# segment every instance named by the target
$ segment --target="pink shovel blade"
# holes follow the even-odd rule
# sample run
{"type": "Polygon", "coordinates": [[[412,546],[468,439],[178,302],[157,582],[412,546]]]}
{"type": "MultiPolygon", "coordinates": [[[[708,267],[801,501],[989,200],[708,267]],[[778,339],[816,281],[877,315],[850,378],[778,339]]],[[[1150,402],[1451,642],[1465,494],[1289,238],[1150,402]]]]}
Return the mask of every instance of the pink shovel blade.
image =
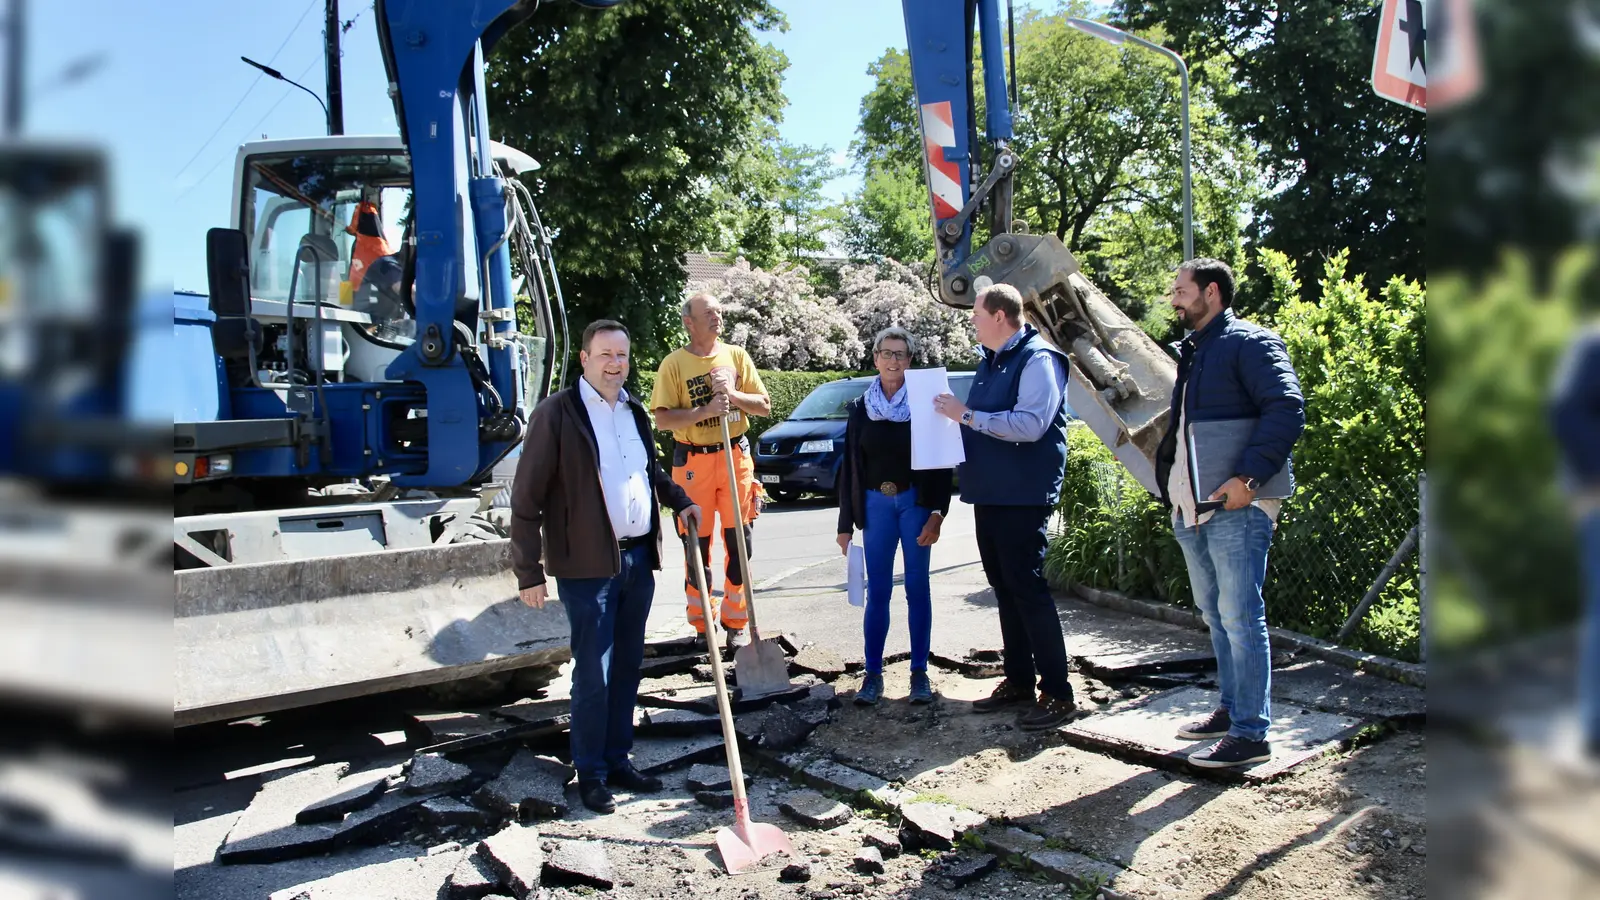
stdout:
{"type": "Polygon", "coordinates": [[[716,835],[716,843],[728,874],[738,874],[765,857],[780,852],[793,853],[792,844],[784,833],[774,825],[762,823],[746,822],[742,828],[721,828],[716,835]]]}

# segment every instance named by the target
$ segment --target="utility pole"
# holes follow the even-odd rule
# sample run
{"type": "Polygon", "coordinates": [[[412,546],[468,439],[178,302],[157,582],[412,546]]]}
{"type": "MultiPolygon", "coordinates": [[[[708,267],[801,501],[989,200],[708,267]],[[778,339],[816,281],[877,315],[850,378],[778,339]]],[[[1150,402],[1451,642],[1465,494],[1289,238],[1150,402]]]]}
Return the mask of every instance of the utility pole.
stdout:
{"type": "Polygon", "coordinates": [[[325,30],[327,125],[328,135],[340,135],[344,133],[340,60],[340,27],[338,7],[338,0],[326,0],[325,30]]]}
{"type": "Polygon", "coordinates": [[[12,137],[21,133],[24,115],[25,71],[25,56],[24,47],[26,32],[25,0],[10,0],[9,11],[6,17],[6,38],[5,45],[6,65],[3,120],[5,134],[12,137]]]}

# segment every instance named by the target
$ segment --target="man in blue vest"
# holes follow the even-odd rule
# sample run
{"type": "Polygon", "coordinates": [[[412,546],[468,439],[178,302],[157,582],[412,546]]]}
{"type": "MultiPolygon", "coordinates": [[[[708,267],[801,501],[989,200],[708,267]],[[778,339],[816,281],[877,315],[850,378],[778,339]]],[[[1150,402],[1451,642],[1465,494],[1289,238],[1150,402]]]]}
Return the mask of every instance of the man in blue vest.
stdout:
{"type": "Polygon", "coordinates": [[[936,410],[963,425],[965,461],[960,467],[961,499],[974,505],[976,537],[985,574],[997,597],[1004,652],[1004,679],[989,697],[973,702],[974,711],[987,712],[1009,706],[1023,706],[1017,727],[1031,731],[1052,729],[1068,721],[1076,713],[1060,619],[1043,570],[1047,539],[1047,521],[1060,496],[1066,458],[1066,357],[1022,319],[1022,297],[1010,285],[995,285],[980,291],[970,317],[983,351],[965,405],[948,392],[935,399],[936,410]]]}
{"type": "Polygon", "coordinates": [[[1268,552],[1282,500],[1255,498],[1257,489],[1282,469],[1305,426],[1304,397],[1282,338],[1269,330],[1236,317],[1231,309],[1236,281],[1230,268],[1219,260],[1202,258],[1185,261],[1177,271],[1171,305],[1189,334],[1178,345],[1179,362],[1167,430],[1157,451],[1156,474],[1163,502],[1172,507],[1174,533],[1186,560],[1194,600],[1207,624],[1218,666],[1220,707],[1204,719],[1184,725],[1177,734],[1182,740],[1217,740],[1187,757],[1192,765],[1209,768],[1246,766],[1271,759],[1269,742],[1271,657],[1263,594],[1268,552]],[[1251,438],[1233,467],[1234,476],[1205,498],[1206,505],[1220,501],[1221,508],[1203,510],[1191,478],[1189,454],[1177,452],[1179,438],[1194,421],[1256,419],[1251,438]]]}
{"type": "Polygon", "coordinates": [[[1580,561],[1587,574],[1586,599],[1580,642],[1579,692],[1581,716],[1586,752],[1600,762],[1600,323],[1595,323],[1577,338],[1559,370],[1551,412],[1553,430],[1561,448],[1578,527],[1580,561]]]}

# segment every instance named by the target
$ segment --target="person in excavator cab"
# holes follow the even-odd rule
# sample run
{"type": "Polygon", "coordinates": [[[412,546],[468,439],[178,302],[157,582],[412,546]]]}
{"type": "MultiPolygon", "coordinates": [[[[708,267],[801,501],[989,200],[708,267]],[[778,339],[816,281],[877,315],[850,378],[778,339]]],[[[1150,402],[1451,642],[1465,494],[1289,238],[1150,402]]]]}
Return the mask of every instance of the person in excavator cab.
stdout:
{"type": "Polygon", "coordinates": [[[376,189],[365,188],[350,223],[345,229],[346,233],[355,237],[355,245],[351,254],[349,277],[352,291],[359,291],[369,267],[380,258],[391,256],[394,252],[384,236],[379,205],[380,195],[376,189]]]}
{"type": "MultiPolygon", "coordinates": [[[[766,416],[771,414],[771,401],[752,360],[744,349],[720,341],[723,324],[721,303],[714,295],[703,292],[689,296],[682,308],[682,321],[689,336],[689,344],[668,354],[658,369],[651,402],[657,428],[673,432],[672,477],[705,513],[699,518],[698,543],[703,562],[708,565],[715,516],[720,517],[726,563],[724,592],[720,620],[729,634],[729,646],[741,646],[748,617],[747,579],[738,559],[735,527],[743,527],[746,547],[750,548],[751,524],[759,512],[761,489],[754,476],[754,465],[746,433],[749,428],[748,415],[766,416]],[[726,418],[738,484],[729,485],[721,418],[726,418]]],[[[697,632],[705,633],[704,599],[686,574],[687,618],[697,632]]],[[[693,560],[686,558],[686,572],[693,572],[693,560]]]]}

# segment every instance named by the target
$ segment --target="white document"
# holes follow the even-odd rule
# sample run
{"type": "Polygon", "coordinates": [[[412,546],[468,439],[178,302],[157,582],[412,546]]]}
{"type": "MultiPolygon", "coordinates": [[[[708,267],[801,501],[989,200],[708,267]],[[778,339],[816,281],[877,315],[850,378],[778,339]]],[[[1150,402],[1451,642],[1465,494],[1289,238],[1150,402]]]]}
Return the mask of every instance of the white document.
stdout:
{"type": "Polygon", "coordinates": [[[910,424],[912,437],[911,466],[913,470],[952,469],[965,460],[960,424],[941,414],[934,408],[933,401],[938,395],[950,392],[946,369],[939,367],[926,369],[914,369],[905,371],[905,380],[911,414],[910,424]]]}
{"type": "Polygon", "coordinates": [[[860,545],[852,542],[849,546],[847,560],[847,576],[848,598],[850,605],[863,608],[865,604],[865,585],[866,577],[865,573],[864,548],[860,545]]]}

